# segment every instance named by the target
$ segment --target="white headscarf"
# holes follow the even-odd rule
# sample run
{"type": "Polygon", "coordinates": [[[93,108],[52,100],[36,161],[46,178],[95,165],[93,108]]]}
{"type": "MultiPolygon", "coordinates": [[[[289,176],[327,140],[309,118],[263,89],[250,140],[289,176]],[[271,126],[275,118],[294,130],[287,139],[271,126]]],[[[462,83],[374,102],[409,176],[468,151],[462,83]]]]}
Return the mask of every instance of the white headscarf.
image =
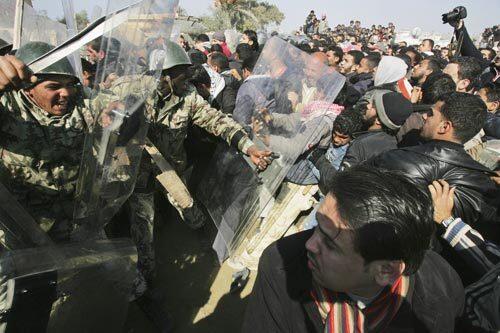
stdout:
{"type": "Polygon", "coordinates": [[[396,82],[406,76],[407,70],[407,66],[405,62],[401,59],[397,57],[391,56],[383,56],[379,64],[375,73],[374,80],[374,86],[378,86],[383,84],[396,82]]]}

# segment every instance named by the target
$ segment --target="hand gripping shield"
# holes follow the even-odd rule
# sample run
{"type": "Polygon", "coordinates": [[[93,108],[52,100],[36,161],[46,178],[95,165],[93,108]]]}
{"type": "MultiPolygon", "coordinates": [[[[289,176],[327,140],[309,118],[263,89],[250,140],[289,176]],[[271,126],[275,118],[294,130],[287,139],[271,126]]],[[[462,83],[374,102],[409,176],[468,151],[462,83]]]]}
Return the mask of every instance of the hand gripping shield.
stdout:
{"type": "MultiPolygon", "coordinates": [[[[110,24],[119,19],[124,22],[107,31],[98,44],[91,43],[93,51],[103,56],[95,59],[97,66],[95,84],[91,98],[91,111],[97,117],[92,129],[86,137],[76,196],[75,221],[79,227],[75,235],[78,240],[96,236],[115,214],[133,191],[141,160],[149,123],[153,114],[154,99],[161,68],[150,70],[148,62],[153,47],[166,47],[171,32],[178,0],[157,1],[149,0],[133,4],[106,17],[106,21],[110,24]]],[[[108,4],[108,9],[115,9],[119,4],[123,6],[123,1],[113,0],[108,4]]]]}

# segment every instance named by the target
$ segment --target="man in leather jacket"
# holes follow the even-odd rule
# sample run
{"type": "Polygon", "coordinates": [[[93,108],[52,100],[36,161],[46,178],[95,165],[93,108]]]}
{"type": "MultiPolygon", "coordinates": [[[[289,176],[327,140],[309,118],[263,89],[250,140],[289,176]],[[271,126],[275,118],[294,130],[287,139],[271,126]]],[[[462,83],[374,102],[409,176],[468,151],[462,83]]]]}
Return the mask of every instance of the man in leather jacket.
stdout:
{"type": "Polygon", "coordinates": [[[423,114],[424,124],[420,136],[429,142],[425,144],[386,152],[369,161],[371,165],[387,169],[400,170],[424,188],[432,181],[442,179],[446,180],[451,186],[456,188],[455,204],[453,216],[459,217],[468,222],[482,233],[486,239],[498,242],[500,237],[500,223],[497,209],[500,201],[500,191],[489,177],[494,176],[493,172],[471,158],[463,148],[463,144],[469,140],[481,129],[485,122],[487,114],[486,107],[479,97],[469,94],[457,92],[453,92],[442,95],[432,108],[432,114],[423,114]]]}

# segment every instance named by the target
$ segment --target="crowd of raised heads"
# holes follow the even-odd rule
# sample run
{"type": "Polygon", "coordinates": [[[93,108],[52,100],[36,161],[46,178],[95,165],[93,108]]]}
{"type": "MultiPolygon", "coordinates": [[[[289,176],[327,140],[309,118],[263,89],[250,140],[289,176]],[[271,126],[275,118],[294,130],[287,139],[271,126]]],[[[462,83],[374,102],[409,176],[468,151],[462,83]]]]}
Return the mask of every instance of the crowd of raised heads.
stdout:
{"type": "MultiPolygon", "coordinates": [[[[27,68],[73,47],[63,43],[55,53],[52,45],[39,41],[29,42],[12,51],[0,46],[0,181],[26,211],[57,247],[70,241],[118,237],[108,225],[127,226],[138,255],[137,270],[128,270],[128,293],[161,331],[168,332],[172,329],[170,318],[156,297],[158,267],[162,265],[153,226],[161,219],[178,219],[210,240],[218,260],[235,270],[227,289],[236,294],[244,288],[250,274],[257,274],[242,323],[244,332],[487,332],[500,330],[500,71],[499,26],[487,28],[477,42],[468,33],[465,8],[459,7],[444,15],[454,38],[448,43],[430,38],[402,38],[394,23],[365,27],[357,20],[331,27],[326,14],[309,13],[303,25],[292,34],[226,30],[191,35],[183,32],[170,41],[160,33],[130,38],[145,29],[137,19],[123,33],[120,29],[82,45],[81,74],[73,64],[79,57],[61,57],[33,74],[27,68]],[[157,214],[158,202],[171,208],[167,217],[157,214]],[[214,224],[214,234],[205,230],[214,224]]],[[[24,240],[15,233],[24,228],[4,228],[7,235],[5,251],[16,250],[8,242],[24,240]]],[[[103,264],[109,282],[114,285],[116,276],[103,264]]],[[[159,15],[150,16],[160,26],[169,23],[159,15]]],[[[87,40],[78,34],[74,43],[87,40]]],[[[162,28],[170,35],[171,25],[162,28]]]]}
{"type": "Polygon", "coordinates": [[[260,259],[259,273],[244,324],[244,330],[289,331],[327,328],[335,331],[353,319],[347,313],[346,306],[363,318],[370,329],[391,327],[395,320],[411,320],[405,314],[381,312],[382,322],[377,322],[361,310],[379,299],[384,286],[401,288],[398,295],[414,308],[412,315],[422,321],[417,326],[406,322],[405,327],[425,327],[431,331],[468,331],[473,328],[498,329],[500,321],[498,283],[495,278],[500,272],[499,232],[500,182],[500,59],[498,55],[500,38],[498,26],[486,28],[479,41],[472,41],[463,19],[450,22],[453,40],[439,44],[430,38],[421,38],[418,43],[401,40],[393,23],[363,27],[359,20],[330,27],[325,14],[318,16],[312,10],[300,29],[288,36],[274,32],[267,36],[249,30],[242,32],[240,41],[231,49],[223,32],[196,35],[192,44],[182,37],[178,40],[198,69],[205,68],[209,75],[197,71],[192,83],[210,99],[274,151],[285,156],[293,156],[295,162],[283,180],[302,187],[318,183],[320,203],[310,215],[304,229],[316,228],[314,232],[305,231],[271,245],[260,259]],[[356,259],[345,251],[354,248],[366,267],[390,267],[391,277],[372,274],[374,293],[366,292],[366,276],[353,274],[356,259]],[[308,306],[292,294],[308,287],[312,271],[312,297],[321,316],[308,315],[308,306]],[[418,302],[408,296],[404,284],[417,276],[426,280],[412,292],[424,298],[418,302]],[[218,73],[229,83],[214,99],[209,82],[218,81],[218,73]],[[310,270],[286,266],[305,247],[306,259],[301,263],[310,270]],[[341,77],[345,78],[334,95],[325,87],[341,77]],[[341,228],[353,230],[354,238],[351,242],[339,236],[341,228]],[[405,199],[406,186],[416,186],[421,192],[405,199]],[[287,288],[283,286],[291,276],[304,278],[287,288]],[[436,265],[438,271],[427,270],[434,259],[443,261],[436,265]],[[438,320],[440,328],[429,329],[431,318],[438,320]],[[421,307],[430,306],[436,313],[427,316],[421,307]],[[296,152],[284,146],[291,144],[305,147],[296,152]],[[439,309],[431,306],[430,293],[440,304],[439,309]],[[301,113],[300,121],[293,123],[290,118],[295,113],[301,113]],[[426,207],[407,207],[412,200],[426,207]],[[447,288],[429,287],[442,281],[447,288]],[[314,74],[313,66],[321,69],[322,75],[314,74]],[[306,314],[299,312],[299,306],[306,307],[306,314]],[[389,266],[377,266],[380,259],[389,266]],[[392,216],[393,209],[404,215],[392,216]],[[285,270],[287,278],[281,276],[280,270],[285,270]],[[402,266],[391,260],[397,258],[402,266]],[[440,259],[432,258],[436,252],[440,259]],[[321,113],[322,117],[309,116],[321,113]]]}

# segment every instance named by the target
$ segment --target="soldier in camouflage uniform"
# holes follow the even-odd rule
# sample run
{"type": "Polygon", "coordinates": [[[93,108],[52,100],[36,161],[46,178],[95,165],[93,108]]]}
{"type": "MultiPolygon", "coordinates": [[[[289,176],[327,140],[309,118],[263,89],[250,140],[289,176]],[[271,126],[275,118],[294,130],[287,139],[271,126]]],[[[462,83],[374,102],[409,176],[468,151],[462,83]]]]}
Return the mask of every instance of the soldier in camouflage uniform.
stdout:
{"type": "Polygon", "coordinates": [[[92,116],[85,105],[77,85],[78,81],[68,60],[64,58],[34,76],[28,74],[23,63],[29,62],[52,49],[50,45],[40,42],[33,42],[25,45],[18,50],[15,57],[11,56],[0,57],[0,180],[52,238],[57,241],[68,239],[72,228],[71,222],[73,213],[73,195],[76,187],[82,150],[85,134],[93,121],[92,116]],[[32,83],[26,88],[26,80],[31,78],[32,83]]]}
{"type": "MultiPolygon", "coordinates": [[[[148,137],[180,175],[185,170],[187,161],[184,145],[189,126],[196,125],[223,139],[229,144],[234,146],[243,153],[249,155],[253,162],[261,169],[265,169],[270,161],[266,158],[272,153],[267,151],[259,151],[242,127],[228,115],[211,107],[197,92],[194,86],[187,84],[186,70],[192,64],[186,52],[177,44],[166,40],[167,50],[158,64],[152,64],[152,68],[163,68],[161,80],[154,103],[155,111],[151,120],[148,137]]],[[[134,191],[127,203],[128,208],[131,219],[131,234],[137,246],[139,255],[139,267],[142,279],[136,281],[136,292],[138,297],[150,284],[154,267],[153,234],[154,212],[153,180],[151,170],[151,163],[143,161],[136,183],[134,191]]],[[[205,218],[196,206],[186,209],[182,209],[171,195],[167,195],[170,202],[177,210],[190,227],[196,229],[203,225],[205,218]]],[[[142,83],[125,78],[121,78],[113,83],[111,90],[116,92],[127,80],[132,82],[126,86],[130,89],[135,86],[139,90],[142,83]]]]}

